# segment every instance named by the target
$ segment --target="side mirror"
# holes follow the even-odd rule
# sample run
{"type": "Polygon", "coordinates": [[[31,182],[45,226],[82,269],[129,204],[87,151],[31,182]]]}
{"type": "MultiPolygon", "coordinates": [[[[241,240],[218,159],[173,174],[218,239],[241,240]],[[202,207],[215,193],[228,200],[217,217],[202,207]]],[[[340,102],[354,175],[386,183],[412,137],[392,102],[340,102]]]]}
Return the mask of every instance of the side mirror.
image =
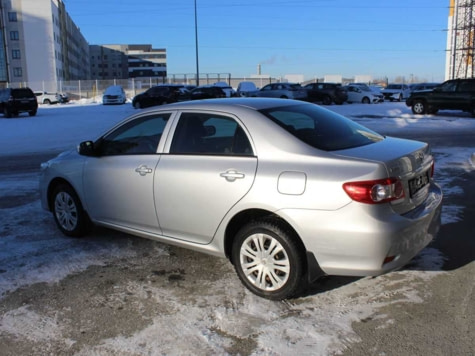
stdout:
{"type": "Polygon", "coordinates": [[[81,142],[78,147],[78,152],[80,155],[87,156],[94,156],[95,154],[94,145],[93,141],[83,141],[85,142],[81,142]]]}

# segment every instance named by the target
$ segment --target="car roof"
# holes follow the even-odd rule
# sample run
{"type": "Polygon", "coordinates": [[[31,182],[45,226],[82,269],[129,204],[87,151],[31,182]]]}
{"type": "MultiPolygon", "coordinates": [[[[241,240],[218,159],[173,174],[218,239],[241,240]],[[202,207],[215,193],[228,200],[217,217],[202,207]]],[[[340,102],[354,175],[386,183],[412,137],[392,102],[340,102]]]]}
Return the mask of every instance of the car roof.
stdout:
{"type": "MultiPolygon", "coordinates": [[[[218,110],[227,111],[231,108],[236,107],[251,109],[256,111],[280,106],[299,105],[312,105],[305,102],[291,99],[267,98],[252,98],[230,98],[208,99],[197,101],[186,101],[170,104],[160,106],[159,109],[163,109],[172,108],[176,110],[218,110]]],[[[153,108],[148,110],[153,111],[153,108]]],[[[157,110],[156,106],[155,110],[157,110]]]]}

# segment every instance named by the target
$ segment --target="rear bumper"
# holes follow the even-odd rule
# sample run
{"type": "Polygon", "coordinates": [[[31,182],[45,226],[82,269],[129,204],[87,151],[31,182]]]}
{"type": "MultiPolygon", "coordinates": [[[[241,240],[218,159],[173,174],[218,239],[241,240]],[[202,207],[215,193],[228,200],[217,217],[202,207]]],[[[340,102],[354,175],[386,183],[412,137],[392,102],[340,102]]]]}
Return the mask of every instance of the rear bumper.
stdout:
{"type": "Polygon", "coordinates": [[[373,276],[378,275],[401,268],[430,243],[437,233],[440,226],[442,199],[442,191],[438,185],[432,184],[427,198],[419,207],[404,215],[398,215],[388,206],[383,209],[358,203],[352,203],[337,211],[299,211],[295,210],[285,211],[285,218],[295,222],[292,226],[304,227],[296,231],[302,239],[307,251],[314,254],[319,266],[324,273],[330,275],[357,276],[373,276]]]}

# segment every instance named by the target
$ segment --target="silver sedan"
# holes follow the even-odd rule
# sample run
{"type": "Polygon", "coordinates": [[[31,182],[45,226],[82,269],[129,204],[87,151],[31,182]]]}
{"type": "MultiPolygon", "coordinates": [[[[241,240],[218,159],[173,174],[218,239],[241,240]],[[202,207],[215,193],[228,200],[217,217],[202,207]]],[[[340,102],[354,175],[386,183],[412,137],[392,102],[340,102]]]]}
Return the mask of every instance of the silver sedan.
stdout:
{"type": "Polygon", "coordinates": [[[346,118],[313,104],[293,100],[254,98],[236,98],[179,103],[157,107],[131,116],[95,140],[83,142],[75,149],[42,164],[40,182],[41,200],[44,208],[51,211],[60,230],[68,236],[83,236],[95,224],[230,259],[244,286],[259,296],[277,300],[299,295],[306,284],[324,275],[372,276],[401,268],[432,240],[439,228],[442,196],[441,188],[433,181],[434,160],[427,143],[382,136],[346,118]]]}

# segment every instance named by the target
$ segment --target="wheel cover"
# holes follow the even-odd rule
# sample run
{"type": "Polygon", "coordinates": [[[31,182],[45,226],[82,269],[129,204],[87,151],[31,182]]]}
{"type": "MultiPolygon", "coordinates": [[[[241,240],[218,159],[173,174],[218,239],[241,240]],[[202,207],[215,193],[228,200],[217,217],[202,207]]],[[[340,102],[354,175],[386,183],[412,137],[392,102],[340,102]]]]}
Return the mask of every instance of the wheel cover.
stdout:
{"type": "Polygon", "coordinates": [[[74,230],[77,226],[78,220],[78,212],[77,207],[72,197],[68,193],[64,192],[61,192],[56,195],[54,205],[55,211],[55,215],[61,227],[65,230],[70,231],[74,230]]]}
{"type": "Polygon", "coordinates": [[[419,114],[422,114],[424,111],[424,106],[423,104],[418,102],[414,104],[414,111],[419,114]]]}
{"type": "Polygon", "coordinates": [[[265,291],[274,291],[279,289],[285,285],[289,278],[290,272],[290,261],[287,253],[281,243],[270,235],[260,233],[249,236],[243,243],[240,250],[240,265],[244,274],[251,283],[255,287],[265,291]]]}

